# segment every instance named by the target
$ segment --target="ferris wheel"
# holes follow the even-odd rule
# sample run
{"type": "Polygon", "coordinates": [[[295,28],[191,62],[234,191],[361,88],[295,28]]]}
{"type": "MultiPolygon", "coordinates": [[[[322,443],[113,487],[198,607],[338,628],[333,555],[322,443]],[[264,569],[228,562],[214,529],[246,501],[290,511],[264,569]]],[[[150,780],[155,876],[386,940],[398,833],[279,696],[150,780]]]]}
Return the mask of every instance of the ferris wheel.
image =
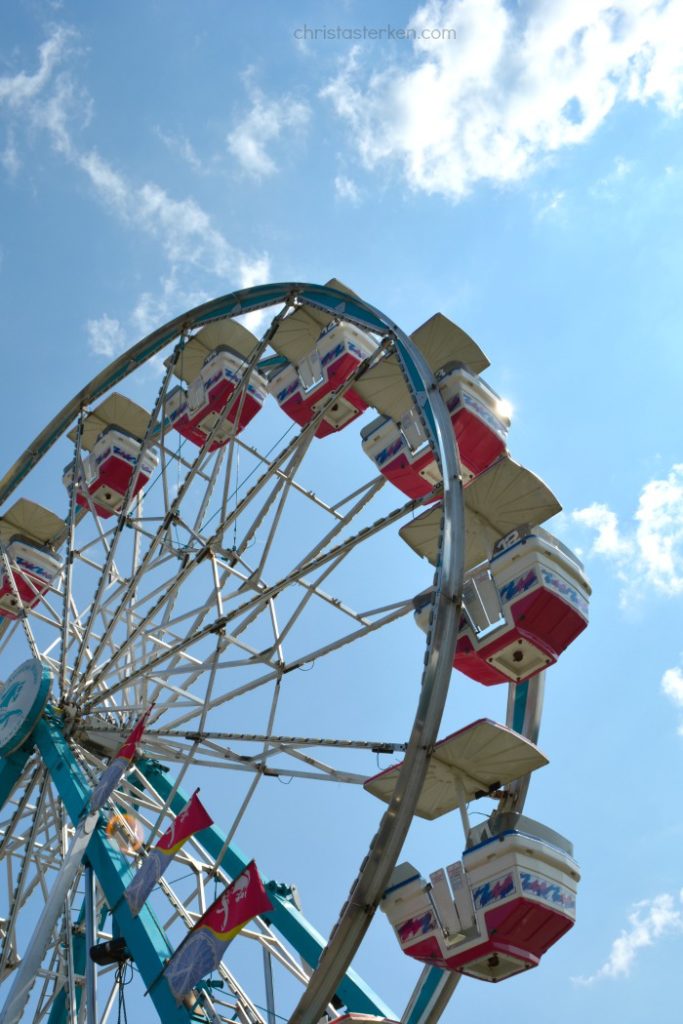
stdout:
{"type": "Polygon", "coordinates": [[[325,286],[289,283],[260,286],[215,299],[160,328],[113,362],[56,415],[0,482],[0,872],[0,1023],[120,1021],[126,1000],[163,1021],[317,1022],[324,1019],[436,1022],[462,975],[499,981],[533,965],[572,923],[578,871],[563,837],[520,816],[531,771],[546,762],[537,746],[544,673],[586,624],[589,588],[577,559],[539,525],[560,509],[548,487],[507,455],[508,416],[501,402],[479,376],[489,362],[471,338],[439,313],[410,336],[334,279],[325,286]],[[173,995],[165,976],[166,966],[217,896],[256,859],[271,908],[253,919],[217,965],[198,941],[206,962],[182,999],[173,995]],[[376,908],[382,905],[404,954],[424,965],[408,1003],[400,1010],[358,975],[352,964],[376,908]],[[467,844],[463,860],[425,881],[411,864],[395,866],[414,815],[430,818],[460,810],[467,844]],[[137,914],[132,914],[124,892],[198,786],[214,823],[191,837],[137,914]],[[507,727],[484,719],[439,740],[439,726],[454,666],[485,685],[509,685],[507,727]],[[102,807],[91,813],[92,797],[140,719],[144,737],[102,807]],[[482,796],[496,803],[484,826],[472,829],[466,805],[482,796]],[[325,849],[357,875],[326,877],[325,849]],[[331,931],[326,940],[306,895],[312,886],[331,931]],[[248,326],[267,317],[260,339],[248,326]],[[505,856],[491,860],[492,839],[505,856]]]}

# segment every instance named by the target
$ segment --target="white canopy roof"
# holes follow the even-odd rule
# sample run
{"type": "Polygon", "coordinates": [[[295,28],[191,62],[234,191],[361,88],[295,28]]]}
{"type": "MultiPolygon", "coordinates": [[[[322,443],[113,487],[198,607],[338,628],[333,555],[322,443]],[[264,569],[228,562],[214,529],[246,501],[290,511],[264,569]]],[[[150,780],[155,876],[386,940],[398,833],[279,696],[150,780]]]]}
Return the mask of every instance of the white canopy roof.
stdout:
{"type": "MultiPolygon", "coordinates": [[[[416,814],[431,821],[453,810],[479,793],[505,785],[548,763],[548,759],[531,741],[503,725],[487,719],[481,719],[438,742],[430,759],[424,784],[417,805],[416,814]]],[[[365,781],[363,788],[387,803],[392,799],[402,762],[365,781]]]]}
{"type": "Polygon", "coordinates": [[[354,389],[364,400],[369,405],[375,408],[381,414],[398,422],[414,405],[396,354],[392,354],[367,371],[354,385],[354,389]]]}
{"type": "MultiPolygon", "coordinates": [[[[410,336],[425,357],[432,371],[436,373],[451,362],[463,362],[472,372],[479,373],[491,364],[471,338],[441,313],[436,313],[410,336]]],[[[398,422],[414,406],[397,355],[393,354],[369,370],[353,387],[367,403],[375,408],[382,414],[398,422]]]]}
{"type": "Polygon", "coordinates": [[[48,544],[64,529],[64,521],[48,509],[25,498],[20,498],[9,509],[5,514],[0,517],[0,536],[6,544],[14,534],[18,534],[38,544],[48,544]]]}
{"type": "Polygon", "coordinates": [[[488,359],[471,337],[442,313],[438,312],[413,332],[411,337],[423,353],[434,373],[452,362],[461,362],[474,373],[479,374],[491,365],[488,359]]]}
{"type": "Polygon", "coordinates": [[[258,344],[257,337],[241,324],[230,318],[203,326],[185,345],[174,371],[175,375],[189,384],[198,377],[204,362],[210,353],[222,346],[226,346],[244,359],[248,359],[258,344]]]}
{"type": "MultiPolygon", "coordinates": [[[[272,346],[278,354],[284,356],[290,363],[297,364],[311,352],[322,330],[334,319],[328,312],[306,305],[297,309],[281,322],[271,342],[272,346]]],[[[337,279],[333,278],[326,282],[327,286],[354,296],[353,291],[337,279]]]]}
{"type": "MultiPolygon", "coordinates": [[[[144,438],[150,418],[150,413],[123,395],[116,393],[112,393],[94,410],[87,415],[84,421],[81,445],[83,449],[88,450],[92,449],[103,430],[110,426],[118,427],[141,440],[144,438]]],[[[75,443],[78,428],[74,427],[67,435],[75,443]]]]}
{"type": "MultiPolygon", "coordinates": [[[[561,510],[560,504],[546,485],[534,474],[505,455],[491,467],[472,481],[464,490],[465,510],[465,566],[469,569],[488,559],[491,555],[495,541],[521,524],[539,525],[561,510]]],[[[439,503],[401,528],[400,536],[417,553],[436,565],[442,509],[439,503]]]]}

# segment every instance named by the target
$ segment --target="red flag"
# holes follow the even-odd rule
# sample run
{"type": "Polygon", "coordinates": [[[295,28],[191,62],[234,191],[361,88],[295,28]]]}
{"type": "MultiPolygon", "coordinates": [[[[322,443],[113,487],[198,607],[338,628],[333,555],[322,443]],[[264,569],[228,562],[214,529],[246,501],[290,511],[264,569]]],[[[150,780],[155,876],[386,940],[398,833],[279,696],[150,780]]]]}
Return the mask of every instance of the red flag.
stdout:
{"type": "Polygon", "coordinates": [[[115,757],[103,771],[91,795],[89,807],[90,811],[99,810],[104,804],[118,784],[131,761],[135,758],[137,751],[137,745],[141,739],[149,716],[154,706],[153,703],[137,722],[127,739],[119,750],[115,757]]]}
{"type": "Polygon", "coordinates": [[[187,839],[192,835],[206,828],[213,824],[213,820],[202,804],[198,796],[199,790],[195,790],[190,799],[178,814],[169,828],[163,835],[157,844],[157,848],[172,855],[176,853],[187,839]]]}
{"type": "Polygon", "coordinates": [[[254,861],[253,860],[209,908],[195,926],[195,930],[199,928],[208,928],[220,940],[227,944],[248,922],[261,913],[273,908],[267,895],[254,861]]]}
{"type": "Polygon", "coordinates": [[[253,860],[211,906],[194,926],[187,938],[174,953],[165,968],[165,975],[173,996],[180,1002],[204,975],[214,970],[220,962],[225,949],[233,937],[255,917],[273,908],[253,860]]]}
{"type": "Polygon", "coordinates": [[[210,826],[214,822],[199,799],[196,790],[154,848],[148,854],[139,870],[127,888],[124,894],[133,915],[137,915],[148,896],[167,868],[174,856],[190,836],[210,826]]]}
{"type": "Polygon", "coordinates": [[[155,705],[153,703],[144,713],[137,722],[130,734],[116,755],[116,758],[124,758],[130,762],[135,758],[137,750],[137,745],[142,738],[146,724],[148,718],[155,705]]]}

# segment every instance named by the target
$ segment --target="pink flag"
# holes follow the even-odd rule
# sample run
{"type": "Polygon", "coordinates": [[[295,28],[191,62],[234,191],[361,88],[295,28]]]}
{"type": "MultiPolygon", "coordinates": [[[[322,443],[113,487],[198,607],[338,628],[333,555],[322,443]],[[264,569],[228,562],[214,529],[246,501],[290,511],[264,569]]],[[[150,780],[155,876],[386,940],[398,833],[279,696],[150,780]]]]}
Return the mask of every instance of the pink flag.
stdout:
{"type": "Polygon", "coordinates": [[[189,935],[172,956],[165,969],[165,975],[172,993],[179,1003],[202,977],[217,967],[227,946],[233,937],[255,917],[273,908],[253,860],[209,908],[194,926],[189,935]]]}
{"type": "Polygon", "coordinates": [[[117,753],[115,757],[103,771],[94,790],[91,795],[89,807],[90,811],[100,810],[118,784],[125,771],[137,754],[137,745],[142,738],[147,720],[154,706],[152,704],[137,722],[127,739],[117,753]]]}
{"type": "Polygon", "coordinates": [[[139,870],[127,888],[124,894],[133,915],[137,915],[148,896],[165,871],[182,845],[195,833],[209,827],[214,822],[199,799],[197,790],[193,794],[154,848],[149,853],[139,870]]]}

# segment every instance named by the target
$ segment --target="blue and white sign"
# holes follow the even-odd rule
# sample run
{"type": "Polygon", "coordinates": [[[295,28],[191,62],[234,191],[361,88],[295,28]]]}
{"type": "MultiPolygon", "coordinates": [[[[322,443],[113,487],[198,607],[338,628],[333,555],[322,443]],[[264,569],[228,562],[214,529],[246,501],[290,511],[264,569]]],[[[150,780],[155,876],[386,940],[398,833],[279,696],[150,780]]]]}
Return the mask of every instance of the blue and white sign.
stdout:
{"type": "Polygon", "coordinates": [[[0,756],[6,756],[18,748],[31,733],[42,713],[48,698],[52,677],[49,667],[38,659],[30,659],[17,668],[0,689],[0,756]]]}

